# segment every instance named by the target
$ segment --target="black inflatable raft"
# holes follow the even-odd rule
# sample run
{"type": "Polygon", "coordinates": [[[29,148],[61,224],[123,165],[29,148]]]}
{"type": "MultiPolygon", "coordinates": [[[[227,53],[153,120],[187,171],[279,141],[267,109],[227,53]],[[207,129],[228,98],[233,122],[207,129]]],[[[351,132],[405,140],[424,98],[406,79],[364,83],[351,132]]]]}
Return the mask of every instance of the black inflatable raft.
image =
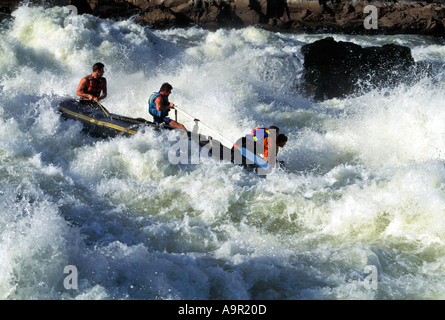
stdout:
{"type": "MultiPolygon", "coordinates": [[[[84,130],[94,137],[111,138],[121,136],[130,136],[142,132],[148,128],[152,128],[156,130],[174,130],[183,131],[168,125],[163,124],[159,125],[155,123],[142,118],[133,118],[111,113],[101,104],[90,101],[79,100],[68,98],[63,100],[59,103],[58,108],[63,118],[79,121],[83,124],[84,130]]],[[[225,146],[210,136],[206,136],[201,134],[194,134],[190,131],[186,131],[188,139],[196,141],[200,147],[207,147],[209,156],[221,160],[233,161],[234,150],[225,146]]]]}

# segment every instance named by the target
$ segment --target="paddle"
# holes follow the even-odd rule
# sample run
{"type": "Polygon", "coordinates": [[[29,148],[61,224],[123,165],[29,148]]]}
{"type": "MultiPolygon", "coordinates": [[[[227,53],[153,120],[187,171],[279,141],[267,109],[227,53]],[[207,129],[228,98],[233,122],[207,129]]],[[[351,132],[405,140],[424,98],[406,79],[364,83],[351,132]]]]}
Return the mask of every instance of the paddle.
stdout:
{"type": "Polygon", "coordinates": [[[219,133],[215,130],[205,124],[198,119],[189,114],[180,108],[178,106],[174,105],[174,109],[179,111],[191,119],[196,122],[199,122],[202,126],[215,133],[221,138],[227,142],[228,142],[230,146],[234,145],[234,143],[230,140],[219,133]]]}
{"type": "Polygon", "coordinates": [[[106,116],[106,117],[111,118],[112,118],[109,113],[107,109],[97,101],[86,99],[88,98],[81,98],[80,100],[82,101],[95,102],[103,112],[106,116]]]}
{"type": "Polygon", "coordinates": [[[104,106],[99,103],[99,101],[96,101],[96,102],[104,113],[108,118],[112,118],[111,117],[108,111],[104,106]]]}

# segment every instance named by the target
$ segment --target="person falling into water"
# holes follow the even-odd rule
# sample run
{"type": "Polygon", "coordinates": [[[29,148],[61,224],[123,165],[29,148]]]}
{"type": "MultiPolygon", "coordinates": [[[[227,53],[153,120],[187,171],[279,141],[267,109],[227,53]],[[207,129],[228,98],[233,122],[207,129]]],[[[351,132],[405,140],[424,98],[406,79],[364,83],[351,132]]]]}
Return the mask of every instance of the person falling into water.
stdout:
{"type": "MultiPolygon", "coordinates": [[[[246,135],[247,146],[250,142],[254,154],[262,153],[265,161],[270,162],[269,156],[270,154],[269,147],[275,148],[275,157],[278,155],[279,149],[285,146],[287,142],[288,138],[284,134],[280,134],[278,127],[274,126],[270,126],[269,128],[257,128],[253,130],[250,135],[246,135]],[[275,136],[275,140],[271,139],[275,136]]],[[[282,161],[279,163],[284,166],[284,162],[282,161]]],[[[275,159],[272,160],[275,161],[275,159]]]]}
{"type": "Polygon", "coordinates": [[[174,104],[170,102],[168,98],[172,91],[173,87],[168,83],[163,83],[159,91],[160,92],[154,92],[150,97],[148,101],[148,110],[150,114],[153,118],[154,123],[159,124],[164,123],[173,127],[185,130],[187,129],[181,124],[169,118],[168,115],[171,109],[174,109],[174,104]]]}
{"type": "Polygon", "coordinates": [[[104,73],[104,64],[98,62],[93,65],[93,73],[82,78],[75,93],[81,98],[81,101],[89,101],[98,103],[101,100],[105,99],[107,95],[107,83],[105,78],[103,77],[104,73]]]}
{"type": "MultiPolygon", "coordinates": [[[[279,128],[275,126],[271,126],[267,128],[258,127],[252,130],[251,133],[239,139],[235,144],[239,147],[245,148],[255,155],[262,155],[264,160],[268,162],[272,161],[274,163],[276,158],[270,159],[269,147],[275,147],[275,158],[278,153],[279,147],[283,148],[286,144],[288,139],[284,134],[279,133],[279,128]],[[273,136],[276,139],[272,140],[273,136]]],[[[246,159],[242,159],[242,164],[248,164],[248,162],[245,163],[246,159]]],[[[233,156],[234,154],[234,148],[232,148],[232,160],[234,160],[233,156]]],[[[280,165],[284,167],[284,162],[280,160],[280,165]]]]}

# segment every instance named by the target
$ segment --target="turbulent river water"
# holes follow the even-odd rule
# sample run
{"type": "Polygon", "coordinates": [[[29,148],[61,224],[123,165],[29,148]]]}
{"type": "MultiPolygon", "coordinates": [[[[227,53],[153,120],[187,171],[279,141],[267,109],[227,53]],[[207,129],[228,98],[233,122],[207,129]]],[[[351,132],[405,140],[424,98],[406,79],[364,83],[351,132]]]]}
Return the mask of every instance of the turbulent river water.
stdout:
{"type": "Polygon", "coordinates": [[[433,66],[433,74],[408,85],[378,89],[355,97],[315,102],[300,95],[296,90],[303,66],[301,47],[327,35],[272,32],[253,27],[210,31],[195,27],[160,31],[140,26],[130,20],[114,21],[79,14],[65,24],[68,13],[63,7],[46,8],[22,6],[1,22],[0,43],[0,299],[277,299],[445,299],[445,48],[443,39],[411,35],[381,36],[329,35],[338,40],[349,41],[365,46],[395,43],[411,47],[413,58],[433,66]],[[129,138],[99,139],[85,134],[79,122],[62,120],[56,102],[65,97],[74,97],[79,80],[90,72],[94,62],[104,62],[109,96],[102,102],[110,112],[149,119],[146,99],[166,81],[174,85],[170,100],[233,142],[256,127],[275,125],[290,139],[277,155],[287,166],[262,177],[231,163],[209,159],[193,165],[170,163],[168,154],[172,146],[170,134],[149,130],[129,138]]]}

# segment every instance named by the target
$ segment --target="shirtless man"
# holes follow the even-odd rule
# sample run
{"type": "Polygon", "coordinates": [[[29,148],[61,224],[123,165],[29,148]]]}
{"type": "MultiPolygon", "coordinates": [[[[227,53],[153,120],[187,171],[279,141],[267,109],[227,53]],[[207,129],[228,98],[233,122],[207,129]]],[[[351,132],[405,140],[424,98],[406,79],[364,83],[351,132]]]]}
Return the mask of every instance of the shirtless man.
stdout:
{"type": "Polygon", "coordinates": [[[84,77],[80,82],[76,91],[76,93],[80,98],[85,99],[96,102],[106,98],[107,94],[107,84],[106,80],[103,76],[104,72],[104,65],[99,62],[93,65],[93,73],[84,77]]]}

